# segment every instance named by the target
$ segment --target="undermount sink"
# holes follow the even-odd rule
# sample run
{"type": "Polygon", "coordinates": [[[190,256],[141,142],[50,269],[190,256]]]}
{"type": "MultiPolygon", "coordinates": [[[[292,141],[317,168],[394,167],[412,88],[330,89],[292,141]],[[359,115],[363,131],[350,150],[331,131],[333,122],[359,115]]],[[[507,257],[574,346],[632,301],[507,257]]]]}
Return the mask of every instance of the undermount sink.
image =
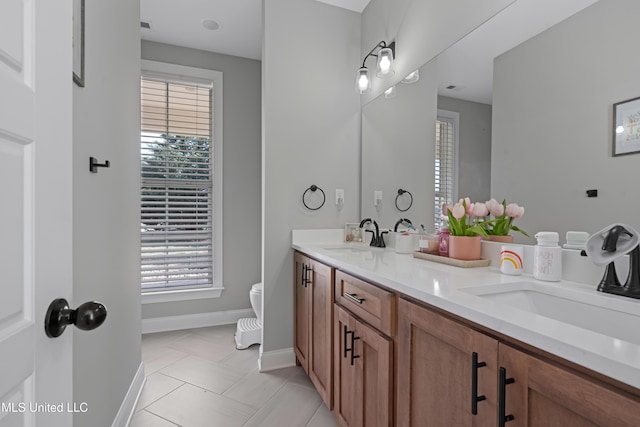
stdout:
{"type": "Polygon", "coordinates": [[[365,247],[352,246],[350,247],[328,247],[322,248],[325,250],[337,255],[357,253],[370,252],[371,248],[369,246],[365,247]]]}
{"type": "Polygon", "coordinates": [[[459,291],[479,296],[484,299],[549,318],[595,332],[636,344],[640,346],[640,303],[633,300],[627,301],[609,297],[598,293],[583,292],[558,285],[552,285],[533,282],[518,282],[463,288],[459,291]]]}

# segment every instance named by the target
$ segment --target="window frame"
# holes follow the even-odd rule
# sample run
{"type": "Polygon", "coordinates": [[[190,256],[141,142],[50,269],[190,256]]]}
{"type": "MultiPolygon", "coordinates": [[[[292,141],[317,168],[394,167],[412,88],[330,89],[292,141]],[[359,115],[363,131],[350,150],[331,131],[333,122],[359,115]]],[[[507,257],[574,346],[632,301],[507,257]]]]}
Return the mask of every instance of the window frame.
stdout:
{"type": "MultiPolygon", "coordinates": [[[[457,112],[447,110],[437,109],[437,121],[445,121],[453,123],[454,130],[453,153],[453,162],[452,169],[453,167],[452,180],[452,203],[455,203],[458,199],[459,164],[459,138],[460,114],[457,112]]],[[[435,158],[434,156],[434,175],[435,173],[435,158]]],[[[434,218],[434,227],[435,225],[435,216],[434,218]]]]}
{"type": "Polygon", "coordinates": [[[205,287],[158,290],[143,290],[141,285],[142,304],[213,298],[219,298],[224,290],[223,281],[223,138],[223,73],[219,71],[185,66],[149,60],[141,60],[141,78],[147,77],[181,83],[212,84],[213,88],[212,113],[212,141],[213,149],[211,154],[213,158],[211,164],[212,170],[213,190],[213,286],[205,287]]]}

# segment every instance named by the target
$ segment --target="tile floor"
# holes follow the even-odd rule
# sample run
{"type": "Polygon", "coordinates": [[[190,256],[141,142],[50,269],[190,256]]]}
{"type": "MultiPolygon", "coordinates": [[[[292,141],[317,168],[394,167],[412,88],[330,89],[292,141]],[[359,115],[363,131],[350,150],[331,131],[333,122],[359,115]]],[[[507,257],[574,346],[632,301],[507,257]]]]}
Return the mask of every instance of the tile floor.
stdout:
{"type": "Polygon", "coordinates": [[[130,426],[135,427],[231,427],[235,426],[294,427],[335,427],[331,413],[323,403],[311,382],[299,366],[259,374],[257,367],[259,346],[255,345],[245,350],[236,350],[234,340],[235,324],[213,327],[142,335],[142,358],[147,379],[130,426]]]}

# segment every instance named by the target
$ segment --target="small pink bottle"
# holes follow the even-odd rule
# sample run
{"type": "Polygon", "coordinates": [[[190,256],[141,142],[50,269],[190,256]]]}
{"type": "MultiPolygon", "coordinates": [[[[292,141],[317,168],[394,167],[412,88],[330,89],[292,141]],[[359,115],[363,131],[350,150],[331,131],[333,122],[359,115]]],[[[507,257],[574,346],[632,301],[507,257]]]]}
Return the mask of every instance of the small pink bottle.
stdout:
{"type": "Polygon", "coordinates": [[[448,226],[444,225],[441,229],[438,234],[439,242],[439,255],[447,257],[449,256],[449,238],[450,232],[449,234],[448,226]]]}

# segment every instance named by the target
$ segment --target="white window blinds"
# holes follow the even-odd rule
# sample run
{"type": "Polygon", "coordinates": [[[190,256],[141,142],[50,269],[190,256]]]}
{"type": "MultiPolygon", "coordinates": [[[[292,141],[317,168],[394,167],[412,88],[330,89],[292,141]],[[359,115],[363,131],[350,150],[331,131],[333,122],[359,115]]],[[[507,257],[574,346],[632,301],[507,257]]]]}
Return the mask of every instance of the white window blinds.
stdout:
{"type": "Polygon", "coordinates": [[[213,285],[213,216],[212,144],[212,88],[193,84],[142,78],[141,83],[141,285],[143,291],[208,287],[213,285]]]}
{"type": "Polygon", "coordinates": [[[439,118],[436,123],[435,163],[435,173],[434,226],[437,231],[443,224],[442,214],[447,215],[442,210],[443,204],[449,204],[453,202],[454,172],[454,149],[455,145],[454,130],[454,121],[439,118]]]}

